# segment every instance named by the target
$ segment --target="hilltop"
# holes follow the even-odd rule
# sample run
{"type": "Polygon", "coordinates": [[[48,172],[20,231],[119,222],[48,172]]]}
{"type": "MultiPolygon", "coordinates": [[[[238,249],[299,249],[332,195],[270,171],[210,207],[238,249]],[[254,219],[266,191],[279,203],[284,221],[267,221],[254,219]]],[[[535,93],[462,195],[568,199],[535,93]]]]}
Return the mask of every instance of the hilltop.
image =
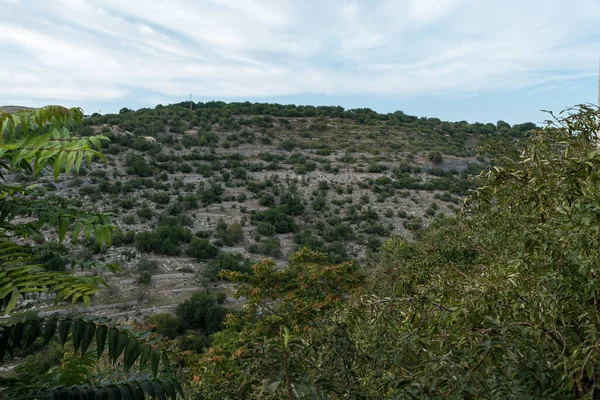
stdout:
{"type": "Polygon", "coordinates": [[[4,106],[0,106],[0,112],[12,113],[16,113],[20,111],[27,110],[31,110],[35,109],[31,107],[19,106],[10,105],[6,105],[4,106]]]}

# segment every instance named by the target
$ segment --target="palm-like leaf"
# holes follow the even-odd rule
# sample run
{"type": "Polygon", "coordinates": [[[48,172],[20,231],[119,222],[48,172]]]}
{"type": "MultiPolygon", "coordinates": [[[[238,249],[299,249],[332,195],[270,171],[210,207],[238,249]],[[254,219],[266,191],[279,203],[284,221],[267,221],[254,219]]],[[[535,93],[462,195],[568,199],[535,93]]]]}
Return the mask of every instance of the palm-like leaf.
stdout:
{"type": "Polygon", "coordinates": [[[98,285],[107,285],[103,278],[98,276],[79,276],[66,272],[46,271],[42,266],[34,264],[35,257],[32,256],[30,248],[18,245],[10,241],[0,239],[0,310],[9,313],[15,306],[19,297],[27,293],[56,293],[56,302],[70,298],[74,303],[81,298],[87,306],[90,302],[90,297],[98,291],[98,285]]]}
{"type": "Polygon", "coordinates": [[[140,333],[133,331],[130,327],[116,324],[107,318],[76,315],[61,316],[57,313],[50,317],[35,319],[10,325],[0,326],[0,362],[4,362],[5,356],[12,355],[16,349],[26,349],[38,341],[46,345],[55,338],[63,346],[71,340],[75,352],[84,355],[92,350],[99,359],[105,353],[112,364],[120,364],[125,372],[134,369],[142,373],[136,373],[124,380],[116,380],[112,379],[101,382],[65,387],[59,386],[53,387],[51,381],[44,384],[37,382],[24,383],[23,379],[1,383],[3,392],[11,394],[11,398],[33,398],[76,399],[98,398],[115,399],[143,399],[145,394],[162,399],[176,399],[176,393],[183,394],[178,384],[170,376],[170,366],[166,353],[153,347],[161,337],[150,338],[150,333],[140,333]]]}

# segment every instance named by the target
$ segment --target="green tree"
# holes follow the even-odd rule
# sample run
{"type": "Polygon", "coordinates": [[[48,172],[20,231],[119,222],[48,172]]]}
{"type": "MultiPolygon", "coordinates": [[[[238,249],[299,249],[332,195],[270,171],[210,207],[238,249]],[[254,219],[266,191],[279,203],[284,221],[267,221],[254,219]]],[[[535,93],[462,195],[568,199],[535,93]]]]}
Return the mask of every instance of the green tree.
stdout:
{"type": "Polygon", "coordinates": [[[213,335],[214,343],[197,366],[192,366],[191,371],[203,371],[198,384],[190,389],[194,398],[287,398],[290,390],[294,392],[294,398],[300,398],[302,394],[311,395],[306,378],[318,370],[309,359],[301,360],[302,354],[293,348],[302,341],[298,336],[303,333],[316,332],[323,329],[324,315],[339,308],[347,294],[357,289],[364,279],[353,263],[330,265],[325,255],[303,249],[293,255],[287,268],[282,270],[271,261],[264,261],[253,266],[253,274],[229,271],[222,271],[221,276],[241,284],[236,296],[247,298],[246,312],[240,317],[229,315],[225,322],[226,329],[213,335]]]}
{"type": "Polygon", "coordinates": [[[441,152],[439,151],[433,151],[428,154],[428,159],[432,162],[437,165],[441,164],[443,161],[443,156],[441,152]]]}
{"type": "Polygon", "coordinates": [[[208,239],[202,238],[193,237],[190,242],[187,252],[187,256],[193,257],[200,261],[216,257],[219,251],[217,247],[213,246],[208,239]]]}
{"type": "MultiPolygon", "coordinates": [[[[153,341],[105,318],[72,315],[62,316],[56,314],[50,317],[40,318],[36,317],[25,321],[8,321],[0,325],[0,363],[19,349],[30,349],[40,345],[44,347],[56,339],[63,348],[68,341],[72,344],[74,353],[85,357],[93,347],[97,357],[104,356],[126,375],[105,380],[89,374],[78,374],[72,379],[65,380],[58,370],[41,375],[19,367],[15,376],[0,380],[0,391],[8,398],[46,398],[63,399],[114,396],[126,393],[127,398],[143,399],[146,393],[160,392],[173,399],[180,388],[169,376],[169,367],[166,354],[151,347],[153,341]],[[165,377],[159,377],[159,364],[165,369],[165,377]]],[[[56,227],[60,244],[69,233],[74,243],[82,234],[87,241],[93,236],[99,246],[110,245],[112,227],[107,215],[96,213],[89,213],[58,197],[50,199],[40,197],[40,187],[22,187],[1,183],[0,189],[0,310],[8,314],[27,293],[46,293],[55,295],[55,302],[70,298],[74,302],[82,299],[86,305],[100,285],[106,285],[102,277],[85,277],[66,272],[55,271],[54,264],[49,266],[36,264],[40,257],[27,242],[44,226],[56,227]]],[[[90,163],[94,157],[104,158],[99,151],[105,136],[72,137],[66,127],[82,121],[82,111],[77,108],[70,109],[54,106],[49,106],[31,111],[22,111],[13,115],[0,112],[0,174],[22,172],[38,177],[47,166],[51,166],[55,180],[63,171],[67,176],[73,168],[78,172],[84,159],[90,163]]],[[[85,370],[85,362],[78,365],[85,370]]]]}
{"type": "Polygon", "coordinates": [[[225,316],[225,311],[221,305],[217,302],[216,298],[206,293],[194,293],[191,298],[178,305],[175,313],[179,320],[182,327],[186,329],[200,329],[205,335],[209,335],[219,330],[225,316]]]}

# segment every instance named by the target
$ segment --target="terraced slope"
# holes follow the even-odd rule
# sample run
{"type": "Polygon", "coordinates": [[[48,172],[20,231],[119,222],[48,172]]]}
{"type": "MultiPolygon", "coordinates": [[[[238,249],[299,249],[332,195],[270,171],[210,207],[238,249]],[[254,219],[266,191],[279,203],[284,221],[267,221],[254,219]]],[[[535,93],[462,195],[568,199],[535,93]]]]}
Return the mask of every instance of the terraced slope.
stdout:
{"type": "MultiPolygon", "coordinates": [[[[103,272],[111,286],[94,299],[95,312],[126,318],[137,318],[162,310],[169,310],[196,291],[226,292],[228,307],[240,307],[242,302],[231,299],[232,286],[217,279],[220,267],[247,270],[250,262],[269,256],[284,268],[288,255],[300,246],[327,252],[331,261],[356,260],[364,264],[376,253],[378,245],[391,234],[409,237],[433,219],[453,214],[471,187],[468,177],[484,168],[485,159],[476,157],[476,147],[485,140],[518,138],[531,128],[531,123],[513,127],[500,121],[496,124],[451,123],[408,116],[400,112],[382,115],[365,109],[348,111],[334,107],[303,107],[242,103],[198,103],[191,111],[187,103],[134,112],[126,109],[115,115],[93,115],[71,130],[78,135],[103,134],[111,139],[104,144],[109,165],[96,162],[79,174],[55,183],[48,175],[43,181],[49,196],[61,195],[88,207],[114,212],[113,221],[118,229],[112,249],[100,249],[91,244],[73,248],[80,258],[120,264],[122,273],[103,272]]],[[[62,269],[61,248],[51,243],[57,239],[47,235],[38,239],[47,255],[62,269]]],[[[12,179],[23,181],[28,177],[19,174],[12,179]]]]}

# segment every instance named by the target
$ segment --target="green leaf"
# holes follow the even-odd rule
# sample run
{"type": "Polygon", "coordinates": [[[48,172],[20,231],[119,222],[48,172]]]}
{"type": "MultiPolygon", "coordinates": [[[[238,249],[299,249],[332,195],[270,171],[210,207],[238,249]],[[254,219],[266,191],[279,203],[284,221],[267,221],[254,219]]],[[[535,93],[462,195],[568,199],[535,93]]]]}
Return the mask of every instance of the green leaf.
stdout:
{"type": "Polygon", "coordinates": [[[5,309],[5,313],[8,314],[12,311],[13,308],[15,307],[19,297],[19,292],[16,288],[15,290],[13,290],[10,300],[5,309]]]}
{"type": "Polygon", "coordinates": [[[162,360],[163,367],[165,368],[165,372],[169,375],[171,374],[171,369],[167,354],[164,351],[161,356],[162,360]]]}
{"type": "Polygon", "coordinates": [[[28,334],[28,339],[25,348],[29,348],[36,340],[38,338],[41,331],[42,323],[39,321],[31,321],[29,322],[30,328],[28,334]]]}
{"type": "Polygon", "coordinates": [[[70,319],[67,319],[59,321],[59,335],[62,346],[64,346],[68,337],[68,335],[73,323],[70,319]]]}
{"type": "Polygon", "coordinates": [[[54,163],[53,170],[53,174],[55,182],[57,180],[60,173],[64,166],[68,153],[64,151],[59,154],[54,163]]]}
{"type": "Polygon", "coordinates": [[[274,394],[277,390],[281,383],[281,381],[280,380],[269,383],[267,386],[267,389],[270,394],[274,394]]]}
{"type": "Polygon", "coordinates": [[[73,342],[74,352],[77,353],[83,339],[85,333],[85,329],[86,327],[84,322],[80,320],[78,320],[73,323],[72,330],[72,338],[73,342]]]}
{"type": "Polygon", "coordinates": [[[56,332],[58,323],[57,320],[52,319],[52,320],[47,321],[44,328],[44,343],[45,347],[51,340],[54,336],[55,332],[56,332]]]}
{"type": "Polygon", "coordinates": [[[60,217],[59,222],[58,231],[59,243],[62,243],[63,240],[66,235],[70,223],[70,219],[67,217],[62,216],[64,217],[60,217]]]}
{"type": "Polygon", "coordinates": [[[81,222],[75,222],[73,225],[72,236],[72,240],[73,244],[77,244],[78,239],[83,225],[81,222]]]}
{"type": "Polygon", "coordinates": [[[105,348],[105,345],[108,332],[108,327],[105,325],[99,325],[97,328],[96,333],[97,355],[99,357],[102,355],[105,348]]]}
{"type": "Polygon", "coordinates": [[[162,352],[160,350],[156,350],[152,353],[151,360],[151,365],[152,377],[156,377],[158,373],[158,368],[161,357],[162,352]]]}
{"type": "Polygon", "coordinates": [[[119,332],[117,328],[110,328],[108,333],[109,341],[109,358],[111,362],[115,363],[118,357],[119,357],[120,353],[118,353],[118,348],[119,332]]]}
{"type": "Polygon", "coordinates": [[[81,346],[82,346],[82,355],[86,353],[92,340],[93,340],[96,330],[96,326],[93,322],[89,322],[85,324],[85,328],[81,346]]]}
{"type": "Polygon", "coordinates": [[[139,365],[140,370],[143,370],[147,364],[150,358],[152,351],[151,345],[145,344],[142,349],[141,352],[140,360],[139,365]]]}

